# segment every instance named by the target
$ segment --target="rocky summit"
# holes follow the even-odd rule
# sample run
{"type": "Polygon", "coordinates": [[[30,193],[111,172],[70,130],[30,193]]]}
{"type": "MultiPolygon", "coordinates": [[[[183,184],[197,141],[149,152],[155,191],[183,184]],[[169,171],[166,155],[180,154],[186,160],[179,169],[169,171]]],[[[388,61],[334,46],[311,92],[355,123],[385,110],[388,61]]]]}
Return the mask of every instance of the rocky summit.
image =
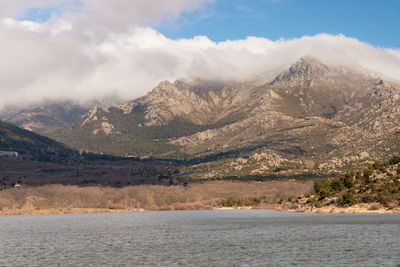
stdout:
{"type": "Polygon", "coordinates": [[[53,132],[48,135],[77,149],[126,156],[173,158],[188,163],[176,174],[178,178],[209,179],[236,177],[290,177],[341,173],[361,164],[368,164],[373,161],[390,157],[400,151],[400,85],[356,69],[340,66],[329,66],[313,57],[303,57],[271,80],[255,79],[244,81],[223,81],[199,79],[180,79],[172,83],[167,81],[162,82],[146,96],[108,108],[95,107],[71,125],[53,132]]]}

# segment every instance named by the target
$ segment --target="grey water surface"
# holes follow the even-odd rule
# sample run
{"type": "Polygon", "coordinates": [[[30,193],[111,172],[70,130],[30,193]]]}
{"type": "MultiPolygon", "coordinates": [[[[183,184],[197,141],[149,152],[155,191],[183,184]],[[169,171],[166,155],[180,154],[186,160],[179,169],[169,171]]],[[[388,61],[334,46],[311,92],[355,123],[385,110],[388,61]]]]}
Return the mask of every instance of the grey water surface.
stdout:
{"type": "Polygon", "coordinates": [[[343,266],[347,265],[362,266],[398,266],[400,262],[400,214],[310,214],[278,212],[265,210],[226,210],[224,211],[175,211],[153,212],[110,213],[67,215],[0,216],[0,266],[195,266],[343,266]]]}

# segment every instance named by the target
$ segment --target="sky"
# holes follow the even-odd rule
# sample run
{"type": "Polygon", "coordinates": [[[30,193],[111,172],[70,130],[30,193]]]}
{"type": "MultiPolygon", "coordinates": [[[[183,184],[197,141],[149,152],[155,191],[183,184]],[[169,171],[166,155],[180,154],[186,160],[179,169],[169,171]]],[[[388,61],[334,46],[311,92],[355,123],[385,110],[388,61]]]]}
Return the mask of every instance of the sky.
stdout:
{"type": "Polygon", "coordinates": [[[265,37],[272,40],[283,38],[299,38],[305,35],[315,35],[320,33],[341,34],[381,47],[398,47],[400,43],[400,1],[394,0],[390,1],[382,0],[286,0],[222,0],[216,2],[208,8],[184,15],[176,21],[175,27],[161,26],[156,28],[169,38],[191,38],[194,34],[207,36],[214,41],[219,41],[243,39],[249,36],[265,37]]]}
{"type": "Polygon", "coordinates": [[[206,78],[243,79],[253,75],[279,71],[289,66],[302,56],[309,55],[317,57],[326,63],[361,67],[393,80],[400,80],[400,1],[380,0],[216,0],[2,0],[0,4],[0,90],[0,108],[30,103],[44,99],[55,100],[69,99],[83,102],[95,99],[99,100],[114,96],[129,100],[144,95],[161,81],[195,76],[206,78]]]}

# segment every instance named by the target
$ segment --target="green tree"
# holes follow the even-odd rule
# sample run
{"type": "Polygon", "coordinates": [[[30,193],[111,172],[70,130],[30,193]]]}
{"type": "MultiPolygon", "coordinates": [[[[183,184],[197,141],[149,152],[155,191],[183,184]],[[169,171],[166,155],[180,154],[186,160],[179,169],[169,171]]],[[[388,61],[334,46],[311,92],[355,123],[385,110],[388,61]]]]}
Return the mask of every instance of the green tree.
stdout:
{"type": "Polygon", "coordinates": [[[330,190],[330,181],[326,179],[321,180],[315,181],[313,186],[315,193],[319,195],[321,197],[319,198],[324,198],[328,197],[332,194],[330,190]]]}
{"type": "Polygon", "coordinates": [[[343,184],[346,188],[351,189],[354,185],[354,174],[352,173],[347,173],[343,178],[343,184]]]}
{"type": "Polygon", "coordinates": [[[346,192],[341,198],[338,202],[339,204],[345,206],[343,205],[348,205],[352,206],[352,205],[356,204],[356,200],[353,194],[354,193],[348,192],[346,192]]]}
{"type": "Polygon", "coordinates": [[[330,185],[332,191],[335,192],[340,192],[345,188],[344,183],[344,181],[342,179],[338,178],[334,179],[333,179],[330,185]]]}

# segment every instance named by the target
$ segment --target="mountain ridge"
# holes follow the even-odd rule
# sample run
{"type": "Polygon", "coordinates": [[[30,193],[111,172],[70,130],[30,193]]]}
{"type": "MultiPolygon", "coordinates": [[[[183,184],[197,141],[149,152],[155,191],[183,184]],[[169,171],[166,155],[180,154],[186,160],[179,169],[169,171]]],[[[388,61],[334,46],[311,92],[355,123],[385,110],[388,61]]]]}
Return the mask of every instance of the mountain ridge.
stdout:
{"type": "Polygon", "coordinates": [[[49,135],[76,148],[119,155],[151,156],[181,159],[204,159],[197,166],[188,168],[185,175],[191,176],[195,168],[197,178],[208,177],[223,177],[237,174],[242,176],[251,175],[303,173],[341,172],[360,162],[368,163],[399,150],[400,138],[397,132],[400,115],[399,85],[353,69],[327,65],[313,57],[303,57],[268,82],[250,81],[212,81],[197,79],[181,79],[172,83],[167,81],[162,82],[145,96],[107,109],[94,108],[73,125],[49,135]],[[230,155],[227,159],[217,155],[230,155]]]}
{"type": "Polygon", "coordinates": [[[90,109],[90,105],[88,106],[77,104],[72,101],[53,101],[48,100],[22,107],[15,107],[13,108],[7,107],[2,110],[0,114],[0,119],[4,121],[25,129],[31,131],[42,134],[53,131],[56,129],[64,127],[72,123],[78,119],[90,109]]]}

